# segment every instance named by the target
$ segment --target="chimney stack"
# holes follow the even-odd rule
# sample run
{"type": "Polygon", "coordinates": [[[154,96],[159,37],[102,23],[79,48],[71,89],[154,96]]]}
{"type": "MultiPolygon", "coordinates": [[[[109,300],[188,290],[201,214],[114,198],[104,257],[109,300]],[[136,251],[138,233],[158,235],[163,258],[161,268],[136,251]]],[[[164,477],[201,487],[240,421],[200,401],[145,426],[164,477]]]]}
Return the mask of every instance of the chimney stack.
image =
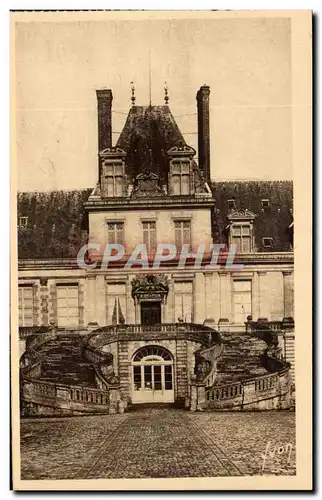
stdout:
{"type": "Polygon", "coordinates": [[[103,89],[101,90],[96,90],[97,98],[98,120],[98,144],[99,152],[107,148],[112,148],[112,103],[113,97],[111,89],[103,89]]]}
{"type": "Polygon", "coordinates": [[[197,93],[196,100],[197,98],[198,130],[198,146],[199,168],[203,171],[205,180],[206,182],[210,183],[211,179],[210,170],[210,138],[209,115],[209,104],[210,86],[204,85],[200,87],[197,93]]]}

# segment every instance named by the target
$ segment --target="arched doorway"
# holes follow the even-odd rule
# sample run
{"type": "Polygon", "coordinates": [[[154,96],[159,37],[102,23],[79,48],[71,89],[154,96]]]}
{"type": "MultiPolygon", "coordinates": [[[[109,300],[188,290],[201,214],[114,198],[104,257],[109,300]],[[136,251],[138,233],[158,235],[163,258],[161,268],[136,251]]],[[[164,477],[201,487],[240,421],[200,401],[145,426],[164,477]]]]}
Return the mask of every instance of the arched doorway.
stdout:
{"type": "Polygon", "coordinates": [[[174,387],[173,364],[173,359],[171,353],[166,349],[160,346],[154,345],[149,345],[141,348],[135,353],[132,359],[132,403],[169,403],[174,402],[174,387]]]}

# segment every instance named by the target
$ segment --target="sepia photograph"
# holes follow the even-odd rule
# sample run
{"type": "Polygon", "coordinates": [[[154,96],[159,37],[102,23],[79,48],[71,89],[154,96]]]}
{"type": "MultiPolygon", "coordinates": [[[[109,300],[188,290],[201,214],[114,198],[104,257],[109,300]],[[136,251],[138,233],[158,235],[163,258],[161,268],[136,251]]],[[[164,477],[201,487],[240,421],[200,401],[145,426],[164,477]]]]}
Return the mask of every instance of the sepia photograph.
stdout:
{"type": "Polygon", "coordinates": [[[12,76],[12,234],[12,298],[11,313],[14,489],[170,489],[195,489],[295,489],[298,484],[310,485],[310,422],[311,364],[310,287],[310,264],[300,246],[312,236],[302,220],[310,221],[310,136],[311,34],[310,11],[190,12],[11,12],[12,76]],[[304,81],[301,98],[297,98],[300,81],[304,81]]]}

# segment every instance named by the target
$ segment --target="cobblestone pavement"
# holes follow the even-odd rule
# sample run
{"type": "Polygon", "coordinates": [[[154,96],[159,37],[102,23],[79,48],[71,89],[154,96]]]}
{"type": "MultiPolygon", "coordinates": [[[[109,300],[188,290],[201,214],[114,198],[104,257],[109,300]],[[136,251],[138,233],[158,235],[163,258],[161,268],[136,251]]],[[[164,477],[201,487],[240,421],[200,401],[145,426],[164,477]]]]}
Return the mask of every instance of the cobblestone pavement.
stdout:
{"type": "Polygon", "coordinates": [[[230,476],[262,474],[295,474],[295,413],[288,412],[236,413],[190,413],[180,410],[165,408],[144,408],[127,414],[84,417],[40,419],[24,419],[21,423],[21,479],[145,478],[168,477],[230,476]]]}

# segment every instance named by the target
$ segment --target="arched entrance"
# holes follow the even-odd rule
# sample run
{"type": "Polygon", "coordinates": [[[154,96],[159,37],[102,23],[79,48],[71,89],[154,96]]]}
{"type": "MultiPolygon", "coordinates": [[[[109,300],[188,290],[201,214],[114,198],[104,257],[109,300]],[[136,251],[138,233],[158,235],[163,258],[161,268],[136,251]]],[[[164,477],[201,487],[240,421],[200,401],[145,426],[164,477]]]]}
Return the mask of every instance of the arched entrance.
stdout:
{"type": "Polygon", "coordinates": [[[135,354],[132,359],[132,403],[169,403],[174,402],[174,387],[173,364],[173,359],[171,353],[166,349],[160,346],[152,345],[141,347],[135,354]]]}

